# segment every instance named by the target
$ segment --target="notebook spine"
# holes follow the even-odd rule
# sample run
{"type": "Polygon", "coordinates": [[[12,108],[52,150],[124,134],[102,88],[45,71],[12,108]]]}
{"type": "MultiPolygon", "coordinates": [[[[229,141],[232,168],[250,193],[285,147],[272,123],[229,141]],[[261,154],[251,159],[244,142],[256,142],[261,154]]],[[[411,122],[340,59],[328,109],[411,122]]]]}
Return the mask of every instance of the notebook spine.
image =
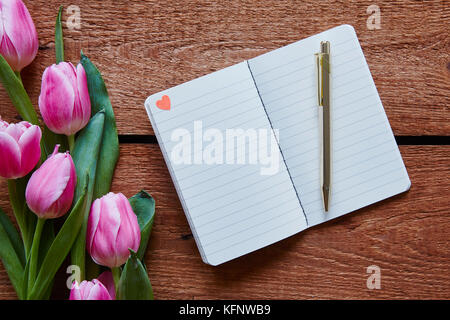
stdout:
{"type": "Polygon", "coordinates": [[[274,135],[277,142],[278,147],[279,151],[285,165],[287,173],[290,179],[293,188],[295,192],[301,209],[305,219],[306,225],[309,226],[308,219],[308,218],[303,207],[303,205],[301,201],[300,195],[296,187],[292,178],[292,176],[288,166],[287,165],[284,155],[279,142],[278,137],[275,133],[272,122],[267,111],[266,107],[262,98],[255,79],[250,65],[249,60],[247,60],[247,66],[251,75],[254,84],[265,113],[269,122],[272,132],[274,135]]]}

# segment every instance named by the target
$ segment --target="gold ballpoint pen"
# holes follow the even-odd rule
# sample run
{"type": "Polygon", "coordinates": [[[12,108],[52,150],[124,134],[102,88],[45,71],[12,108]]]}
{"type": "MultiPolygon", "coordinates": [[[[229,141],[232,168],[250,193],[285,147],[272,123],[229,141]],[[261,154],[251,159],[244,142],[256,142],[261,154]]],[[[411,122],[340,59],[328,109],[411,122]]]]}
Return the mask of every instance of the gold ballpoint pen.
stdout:
{"type": "Polygon", "coordinates": [[[318,79],[318,100],[319,110],[320,132],[322,142],[321,145],[321,162],[320,166],[321,184],[322,197],[325,213],[329,210],[331,191],[332,154],[331,137],[331,132],[330,79],[330,42],[326,41],[320,42],[320,52],[316,54],[318,79]]]}

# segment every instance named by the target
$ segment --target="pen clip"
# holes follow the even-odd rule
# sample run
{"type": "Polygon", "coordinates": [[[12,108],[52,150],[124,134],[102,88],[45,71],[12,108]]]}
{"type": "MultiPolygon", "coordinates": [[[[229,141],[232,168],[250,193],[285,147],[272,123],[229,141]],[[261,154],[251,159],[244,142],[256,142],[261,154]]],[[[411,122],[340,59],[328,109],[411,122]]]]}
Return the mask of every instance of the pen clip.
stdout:
{"type": "Polygon", "coordinates": [[[330,70],[330,64],[329,60],[330,52],[330,41],[322,41],[320,44],[320,52],[315,54],[316,58],[317,72],[317,78],[318,84],[317,82],[318,94],[318,105],[323,107],[324,99],[324,70],[329,74],[330,70]]]}
{"type": "Polygon", "coordinates": [[[321,56],[320,52],[315,54],[316,58],[317,74],[317,83],[318,105],[321,106],[322,104],[322,88],[321,69],[321,56]]]}

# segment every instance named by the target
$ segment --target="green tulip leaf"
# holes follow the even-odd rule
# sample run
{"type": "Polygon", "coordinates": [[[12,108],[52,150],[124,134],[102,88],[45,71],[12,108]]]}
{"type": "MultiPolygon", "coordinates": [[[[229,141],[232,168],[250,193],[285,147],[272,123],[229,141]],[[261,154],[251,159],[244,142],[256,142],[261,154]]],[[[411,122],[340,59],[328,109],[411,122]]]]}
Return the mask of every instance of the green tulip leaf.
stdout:
{"type": "Polygon", "coordinates": [[[21,282],[22,290],[22,300],[27,298],[28,294],[28,278],[30,266],[30,260],[28,256],[27,261],[27,262],[25,266],[23,274],[23,278],[21,282]]]}
{"type": "Polygon", "coordinates": [[[137,218],[141,232],[141,240],[138,252],[137,253],[138,258],[142,260],[145,254],[153,223],[154,219],[155,209],[155,201],[151,195],[143,190],[138,193],[129,199],[129,201],[137,218]]]}
{"type": "Polygon", "coordinates": [[[42,133],[42,139],[43,145],[45,152],[41,158],[43,161],[47,159],[47,156],[53,153],[54,149],[57,144],[60,145],[59,150],[59,152],[62,152],[69,151],[69,147],[67,139],[68,138],[64,135],[57,134],[53,132],[44,124],[43,126],[42,133]]]}
{"type": "Polygon", "coordinates": [[[103,134],[103,139],[101,147],[95,180],[94,191],[93,195],[95,200],[108,193],[110,189],[115,167],[119,156],[119,144],[115,118],[113,110],[105,84],[99,71],[93,63],[81,51],[81,58],[80,62],[83,66],[86,73],[91,104],[92,114],[98,113],[101,109],[105,111],[105,122],[103,134]]]}
{"type": "Polygon", "coordinates": [[[119,281],[118,296],[118,300],[153,300],[153,293],[151,284],[146,270],[143,264],[134,251],[130,250],[131,254],[124,267],[119,281]]]}
{"type": "Polygon", "coordinates": [[[54,240],[47,253],[43,261],[34,285],[33,288],[28,290],[28,298],[34,300],[41,299],[48,294],[49,286],[50,286],[57,271],[65,259],[73,245],[83,223],[84,217],[83,215],[87,206],[86,195],[89,183],[89,178],[86,178],[84,185],[82,194],[79,198],[54,240]]]}
{"type": "Polygon", "coordinates": [[[31,175],[31,174],[19,179],[12,180],[14,179],[8,179],[8,188],[10,200],[11,205],[18,225],[21,233],[24,245],[24,250],[25,257],[30,250],[37,218],[35,214],[31,212],[26,204],[25,195],[25,191],[27,183],[31,175]]]}
{"type": "Polygon", "coordinates": [[[12,284],[15,289],[18,296],[21,300],[23,298],[22,289],[22,281],[24,270],[25,259],[23,246],[19,235],[11,222],[4,212],[0,208],[0,258],[7,272],[12,284]]]}
{"type": "Polygon", "coordinates": [[[64,61],[64,45],[61,18],[63,6],[60,6],[57,17],[55,27],[55,48],[56,62],[57,64],[64,61]]]}
{"type": "Polygon", "coordinates": [[[13,104],[23,119],[35,125],[39,125],[37,114],[27,93],[20,79],[20,77],[16,75],[2,55],[0,55],[0,80],[3,84],[13,104]]]}
{"type": "Polygon", "coordinates": [[[25,257],[25,253],[23,243],[19,234],[11,221],[1,208],[0,209],[0,226],[2,226],[8,237],[17,255],[21,262],[22,266],[24,266],[26,261],[25,257]]]}
{"type": "MultiPolygon", "coordinates": [[[[115,168],[119,155],[119,145],[116,124],[113,110],[104,81],[99,71],[93,63],[82,53],[80,62],[83,66],[86,73],[91,105],[91,112],[93,115],[103,110],[105,116],[103,134],[100,134],[100,149],[96,156],[90,155],[84,155],[87,157],[95,158],[96,163],[95,174],[93,181],[93,188],[89,190],[90,201],[101,197],[109,192],[115,168]]],[[[83,223],[82,231],[72,254],[72,261],[79,265],[81,269],[82,279],[85,279],[88,273],[90,278],[98,275],[99,269],[85,253],[85,244],[87,224],[87,216],[84,225],[83,223]]]]}
{"type": "MultiPolygon", "coordinates": [[[[102,110],[91,118],[88,124],[80,133],[76,140],[72,156],[76,168],[77,176],[77,184],[74,199],[74,204],[83,195],[83,187],[87,181],[88,177],[96,177],[96,173],[99,161],[98,159],[102,143],[102,139],[105,120],[105,112],[102,110]]],[[[86,250],[85,251],[87,223],[91,204],[94,199],[93,194],[95,182],[95,178],[89,179],[86,195],[86,199],[87,205],[83,213],[83,223],[80,232],[72,249],[71,256],[72,264],[79,266],[81,273],[81,280],[85,280],[86,250]]]]}
{"type": "MultiPolygon", "coordinates": [[[[27,93],[18,74],[13,71],[2,55],[0,55],[0,79],[10,98],[14,106],[23,120],[27,121],[35,125],[40,125],[37,114],[27,93]]],[[[41,144],[41,161],[45,160],[47,155],[52,153],[55,144],[59,144],[66,148],[65,138],[52,132],[45,126],[43,126],[43,130],[41,144]]]]}

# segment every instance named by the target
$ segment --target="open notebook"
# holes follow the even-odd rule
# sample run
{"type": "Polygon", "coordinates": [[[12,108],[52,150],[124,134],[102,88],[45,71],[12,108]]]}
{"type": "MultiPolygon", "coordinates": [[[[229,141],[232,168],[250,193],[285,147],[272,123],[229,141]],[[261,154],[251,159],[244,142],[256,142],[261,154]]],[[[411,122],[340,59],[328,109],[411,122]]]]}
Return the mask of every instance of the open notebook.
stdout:
{"type": "Polygon", "coordinates": [[[208,264],[217,265],[276,242],[313,226],[408,190],[410,181],[354,29],[348,25],[343,25],[273,51],[150,96],[146,101],[145,106],[203,260],[208,264]],[[320,41],[331,41],[333,148],[333,175],[332,192],[329,212],[324,213],[320,190],[320,165],[316,67],[314,54],[319,51],[320,41]],[[231,139],[230,129],[241,129],[233,131],[237,139],[231,139]]]}

